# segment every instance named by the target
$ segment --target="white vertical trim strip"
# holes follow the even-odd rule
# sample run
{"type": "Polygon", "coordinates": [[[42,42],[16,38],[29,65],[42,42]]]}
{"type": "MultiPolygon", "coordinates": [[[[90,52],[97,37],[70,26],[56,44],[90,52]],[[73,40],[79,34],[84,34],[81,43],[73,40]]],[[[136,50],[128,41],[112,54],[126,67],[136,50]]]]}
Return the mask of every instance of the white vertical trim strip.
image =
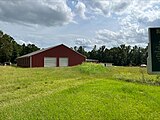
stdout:
{"type": "Polygon", "coordinates": [[[30,56],[30,69],[32,66],[32,56],[30,56]]]}

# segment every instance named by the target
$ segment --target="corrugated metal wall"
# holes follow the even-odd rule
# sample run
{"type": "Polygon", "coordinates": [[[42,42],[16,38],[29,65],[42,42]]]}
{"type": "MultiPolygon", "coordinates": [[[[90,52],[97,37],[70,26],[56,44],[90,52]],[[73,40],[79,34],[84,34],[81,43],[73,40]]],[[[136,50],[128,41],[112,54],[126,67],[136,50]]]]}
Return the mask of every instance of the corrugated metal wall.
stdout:
{"type": "Polygon", "coordinates": [[[57,68],[59,65],[59,58],[68,58],[69,62],[68,60],[68,66],[72,66],[80,64],[85,61],[86,58],[83,56],[77,53],[69,48],[64,46],[65,45],[61,45],[53,48],[40,53],[32,56],[32,67],[44,67],[44,57],[53,57],[57,58],[57,68]]]}
{"type": "Polygon", "coordinates": [[[25,58],[21,58],[17,59],[17,66],[24,67],[30,67],[30,57],[23,57],[25,58]]]}
{"type": "Polygon", "coordinates": [[[62,58],[68,58],[68,66],[74,66],[80,64],[85,61],[86,58],[78,53],[72,50],[64,45],[61,45],[54,47],[45,51],[39,53],[31,56],[29,57],[18,58],[17,61],[17,66],[24,67],[44,67],[44,58],[47,57],[52,57],[56,58],[56,64],[57,62],[56,66],[59,67],[59,59],[62,58]]]}

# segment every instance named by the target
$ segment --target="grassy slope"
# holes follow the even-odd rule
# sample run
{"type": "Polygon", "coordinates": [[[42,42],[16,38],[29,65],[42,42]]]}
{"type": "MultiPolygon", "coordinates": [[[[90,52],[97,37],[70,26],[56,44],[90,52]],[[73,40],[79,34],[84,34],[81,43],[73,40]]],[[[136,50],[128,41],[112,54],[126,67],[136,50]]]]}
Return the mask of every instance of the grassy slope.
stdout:
{"type": "Polygon", "coordinates": [[[27,68],[28,69],[9,67],[0,67],[0,119],[17,119],[19,120],[24,119],[28,120],[43,119],[93,119],[154,119],[160,119],[160,86],[154,86],[144,85],[136,83],[130,83],[118,80],[124,80],[126,81],[133,80],[133,82],[140,81],[146,81],[155,82],[159,81],[159,77],[147,75],[145,68],[113,67],[107,69],[100,66],[88,64],[80,66],[69,68],[52,68],[46,69],[42,68],[36,69],[38,68],[33,69],[27,68]]]}

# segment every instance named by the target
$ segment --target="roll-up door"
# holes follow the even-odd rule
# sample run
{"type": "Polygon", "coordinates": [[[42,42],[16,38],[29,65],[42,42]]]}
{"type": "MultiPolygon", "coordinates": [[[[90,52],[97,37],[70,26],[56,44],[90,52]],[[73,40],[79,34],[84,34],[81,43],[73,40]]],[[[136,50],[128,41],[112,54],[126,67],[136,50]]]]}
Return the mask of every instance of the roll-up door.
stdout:
{"type": "Polygon", "coordinates": [[[44,57],[44,67],[56,67],[57,65],[57,61],[55,57],[44,57]]]}
{"type": "Polygon", "coordinates": [[[59,66],[62,67],[68,66],[68,58],[59,58],[59,66]]]}

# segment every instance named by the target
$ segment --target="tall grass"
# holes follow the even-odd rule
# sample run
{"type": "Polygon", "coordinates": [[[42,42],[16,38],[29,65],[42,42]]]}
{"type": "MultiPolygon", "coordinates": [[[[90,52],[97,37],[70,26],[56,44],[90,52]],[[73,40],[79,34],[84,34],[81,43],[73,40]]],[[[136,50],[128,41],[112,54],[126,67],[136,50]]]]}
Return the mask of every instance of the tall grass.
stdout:
{"type": "Polygon", "coordinates": [[[138,83],[151,85],[155,85],[159,86],[160,84],[160,80],[158,76],[156,75],[149,75],[147,72],[146,68],[134,67],[112,67],[111,69],[110,67],[110,72],[112,73],[108,73],[112,76],[110,77],[118,80],[121,80],[129,82],[134,82],[138,83]]]}
{"type": "Polygon", "coordinates": [[[150,80],[155,81],[159,81],[159,76],[154,76],[148,75],[145,68],[141,69],[137,67],[111,67],[107,68],[97,64],[89,63],[85,63],[75,67],[53,68],[27,68],[5,67],[0,66],[0,120],[33,120],[37,119],[50,120],[72,120],[70,119],[79,120],[106,120],[104,119],[111,120],[115,119],[122,120],[126,119],[129,120],[141,119],[145,120],[160,119],[160,86],[153,86],[138,84],[137,80],[138,81],[145,81],[150,80]],[[124,81],[130,80],[130,82],[135,82],[137,83],[129,83],[124,81]],[[139,70],[143,70],[143,78],[141,71],[139,70]]]}
{"type": "Polygon", "coordinates": [[[81,73],[90,74],[99,74],[99,75],[103,74],[107,72],[107,68],[106,68],[103,66],[99,64],[91,63],[83,63],[83,64],[76,67],[81,73]]]}

